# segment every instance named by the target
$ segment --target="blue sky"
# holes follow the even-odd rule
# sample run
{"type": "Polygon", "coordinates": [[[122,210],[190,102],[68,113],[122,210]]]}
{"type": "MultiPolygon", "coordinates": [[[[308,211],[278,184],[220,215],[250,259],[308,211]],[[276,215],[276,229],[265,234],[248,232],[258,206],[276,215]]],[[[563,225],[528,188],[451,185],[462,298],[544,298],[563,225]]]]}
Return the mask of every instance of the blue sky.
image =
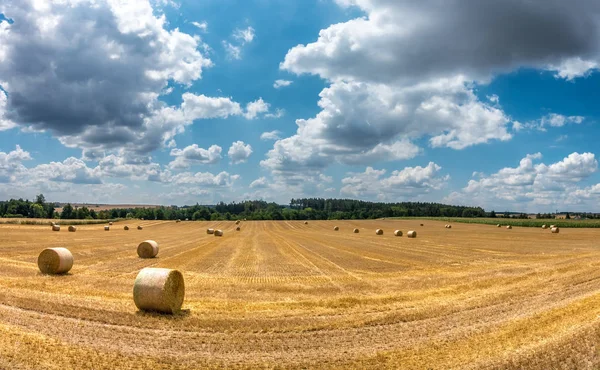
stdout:
{"type": "Polygon", "coordinates": [[[0,198],[34,196],[42,191],[50,201],[159,204],[210,204],[222,200],[264,199],[285,204],[291,198],[316,196],[388,201],[432,201],[481,206],[499,211],[597,211],[600,207],[600,179],[596,157],[600,110],[596,103],[600,78],[600,7],[593,1],[579,0],[569,3],[553,0],[540,9],[525,0],[512,0],[498,4],[424,1],[420,3],[386,0],[133,1],[128,2],[72,0],[62,3],[23,1],[1,6],[0,32],[0,198]]]}

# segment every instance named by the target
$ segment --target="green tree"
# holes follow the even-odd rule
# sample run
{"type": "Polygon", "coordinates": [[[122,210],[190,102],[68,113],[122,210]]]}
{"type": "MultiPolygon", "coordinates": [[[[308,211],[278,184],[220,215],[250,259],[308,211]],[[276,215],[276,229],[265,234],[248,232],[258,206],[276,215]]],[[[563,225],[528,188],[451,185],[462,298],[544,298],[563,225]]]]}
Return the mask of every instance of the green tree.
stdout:
{"type": "Polygon", "coordinates": [[[46,213],[42,205],[37,203],[36,203],[31,206],[31,216],[34,218],[44,218],[46,215],[46,213]]]}
{"type": "Polygon", "coordinates": [[[61,214],[61,219],[72,219],[74,218],[74,214],[72,205],[69,203],[63,207],[63,210],[61,214]]]}

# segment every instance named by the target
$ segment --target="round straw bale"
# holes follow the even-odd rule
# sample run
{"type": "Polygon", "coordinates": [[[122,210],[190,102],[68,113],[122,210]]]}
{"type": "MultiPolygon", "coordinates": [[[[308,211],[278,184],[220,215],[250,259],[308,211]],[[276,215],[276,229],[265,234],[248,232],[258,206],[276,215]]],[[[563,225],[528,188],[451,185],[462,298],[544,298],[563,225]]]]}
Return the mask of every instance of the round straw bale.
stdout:
{"type": "Polygon", "coordinates": [[[75,226],[71,225],[68,227],[68,231],[71,232],[76,232],[77,228],[75,226]]]}
{"type": "Polygon", "coordinates": [[[140,225],[138,225],[137,228],[138,230],[142,230],[144,228],[140,225]]]}
{"type": "Polygon", "coordinates": [[[236,227],[236,231],[240,231],[242,229],[239,227],[240,226],[236,227]]]}
{"type": "Polygon", "coordinates": [[[55,222],[50,222],[51,226],[54,226],[55,224],[55,222]]]}
{"type": "Polygon", "coordinates": [[[410,238],[416,238],[417,234],[417,232],[415,231],[408,231],[407,233],[407,237],[410,238]]]}
{"type": "Polygon", "coordinates": [[[308,224],[308,221],[305,221],[304,224],[308,224]]]}
{"type": "Polygon", "coordinates": [[[177,219],[176,222],[177,223],[181,222],[181,220],[179,219],[177,219]]]}
{"type": "Polygon", "coordinates": [[[56,224],[52,226],[52,231],[60,231],[60,225],[59,225],[56,224]]]}
{"type": "Polygon", "coordinates": [[[354,228],[353,231],[353,233],[359,233],[359,229],[358,228],[354,228]]]}
{"type": "Polygon", "coordinates": [[[394,233],[395,236],[402,236],[403,234],[401,230],[395,230],[394,233]]]}
{"type": "Polygon", "coordinates": [[[113,222],[109,222],[109,226],[112,226],[113,224],[113,222]]]}
{"type": "Polygon", "coordinates": [[[144,268],[138,274],[134,283],[133,294],[134,302],[137,308],[144,311],[152,311],[170,314],[179,312],[183,303],[185,292],[184,281],[183,276],[180,271],[166,268],[144,268]]]}
{"type": "Polygon", "coordinates": [[[124,230],[129,230],[129,226],[125,225],[124,228],[124,230]]]}
{"type": "Polygon", "coordinates": [[[553,227],[555,228],[551,228],[551,233],[559,233],[559,228],[557,227],[553,227]]]}
{"type": "Polygon", "coordinates": [[[547,225],[543,224],[545,225],[542,225],[542,229],[547,229],[547,225]]]}
{"type": "Polygon", "coordinates": [[[236,220],[235,224],[238,225],[240,224],[240,220],[236,220]]]}
{"type": "Polygon", "coordinates": [[[497,227],[500,228],[502,226],[499,224],[497,224],[497,227]]]}
{"type": "Polygon", "coordinates": [[[211,228],[208,228],[206,232],[208,233],[206,234],[214,234],[214,232],[215,230],[211,228]]]}
{"type": "Polygon", "coordinates": [[[377,229],[375,233],[377,234],[375,235],[383,235],[383,230],[381,229],[377,229]]]}
{"type": "Polygon", "coordinates": [[[110,227],[108,226],[104,226],[104,231],[109,231],[110,229],[110,227]]]}
{"type": "Polygon", "coordinates": [[[424,224],[420,224],[420,226],[424,226],[424,224]]]}
{"type": "Polygon", "coordinates": [[[557,226],[553,225],[550,225],[549,228],[551,229],[557,226]]]}
{"type": "Polygon", "coordinates": [[[248,219],[244,218],[243,221],[246,221],[248,219]]]}
{"type": "Polygon", "coordinates": [[[338,225],[337,227],[336,225],[334,228],[334,231],[338,231],[339,229],[338,225]]]}
{"type": "Polygon", "coordinates": [[[139,244],[137,249],[137,253],[140,258],[153,258],[157,256],[159,249],[158,243],[152,240],[146,240],[139,244]]]}
{"type": "Polygon", "coordinates": [[[38,267],[43,274],[63,274],[68,272],[73,267],[73,257],[70,251],[65,248],[60,247],[56,248],[48,248],[43,250],[38,257],[38,267]]]}
{"type": "Polygon", "coordinates": [[[507,229],[512,229],[512,226],[511,225],[507,225],[506,228],[507,229]]]}
{"type": "Polygon", "coordinates": [[[214,234],[215,236],[219,236],[219,237],[223,236],[223,231],[219,229],[218,230],[214,230],[214,234]]]}
{"type": "Polygon", "coordinates": [[[189,221],[189,218],[186,218],[185,221],[189,221]]]}
{"type": "Polygon", "coordinates": [[[449,229],[452,228],[452,227],[449,223],[446,227],[449,229]]]}

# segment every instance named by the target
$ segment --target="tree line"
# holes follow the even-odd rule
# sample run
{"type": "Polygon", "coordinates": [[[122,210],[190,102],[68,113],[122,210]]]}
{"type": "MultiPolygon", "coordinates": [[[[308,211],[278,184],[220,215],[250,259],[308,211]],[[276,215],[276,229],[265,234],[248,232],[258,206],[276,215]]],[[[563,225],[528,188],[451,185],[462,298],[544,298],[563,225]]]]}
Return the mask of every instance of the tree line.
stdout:
{"type": "MultiPolygon", "coordinates": [[[[373,202],[349,199],[303,198],[291,200],[289,206],[283,206],[276,203],[259,200],[226,203],[220,202],[215,205],[170,206],[131,208],[118,208],[97,211],[84,206],[75,208],[70,204],[66,204],[60,213],[55,211],[56,204],[47,202],[41,193],[34,202],[21,199],[0,202],[0,217],[58,218],[65,219],[98,219],[141,218],[149,220],[231,220],[238,219],[259,220],[316,220],[339,219],[372,219],[390,217],[496,217],[495,211],[487,212],[481,207],[458,206],[426,202],[399,202],[395,203],[373,202]]],[[[506,212],[503,217],[520,218],[527,218],[527,214],[510,214],[506,212]]],[[[538,218],[555,218],[550,214],[538,214],[538,218]]],[[[600,218],[600,215],[582,214],[587,218],[600,218]]]]}

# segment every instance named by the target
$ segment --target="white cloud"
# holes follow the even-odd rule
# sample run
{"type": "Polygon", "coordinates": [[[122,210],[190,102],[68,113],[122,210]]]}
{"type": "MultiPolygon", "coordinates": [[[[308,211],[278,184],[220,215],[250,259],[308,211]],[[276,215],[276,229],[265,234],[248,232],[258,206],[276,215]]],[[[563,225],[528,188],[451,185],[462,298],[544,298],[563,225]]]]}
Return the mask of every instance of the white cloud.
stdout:
{"type": "Polygon", "coordinates": [[[516,131],[520,131],[524,129],[530,130],[535,129],[541,131],[547,131],[547,127],[562,127],[568,124],[578,124],[582,123],[586,118],[582,116],[566,116],[559,114],[554,113],[550,113],[537,120],[531,121],[524,123],[517,122],[513,123],[513,129],[516,131]]]}
{"type": "Polygon", "coordinates": [[[281,135],[281,133],[279,130],[275,130],[273,131],[267,132],[263,132],[260,137],[261,140],[279,140],[281,135]]]}
{"type": "Polygon", "coordinates": [[[506,167],[491,175],[478,174],[478,178],[470,180],[465,188],[448,196],[444,201],[466,204],[475,204],[494,209],[506,209],[526,211],[538,211],[543,208],[547,211],[582,203],[582,199],[578,195],[589,193],[594,188],[581,189],[576,185],[598,171],[598,163],[593,153],[581,153],[574,152],[560,161],[549,165],[534,162],[542,159],[541,153],[528,155],[520,161],[519,166],[514,168],[506,167]]]}
{"type": "Polygon", "coordinates": [[[250,184],[250,188],[267,188],[268,186],[268,181],[265,177],[261,177],[255,180],[250,184]]]}
{"type": "Polygon", "coordinates": [[[61,162],[51,162],[47,164],[41,164],[33,168],[28,170],[28,176],[37,181],[43,181],[66,182],[74,184],[99,184],[103,183],[100,173],[89,168],[84,161],[73,157],[70,157],[61,162]]]}
{"type": "Polygon", "coordinates": [[[171,179],[172,182],[177,185],[199,185],[207,187],[231,187],[236,180],[239,179],[239,175],[232,175],[224,171],[216,175],[208,172],[196,172],[198,173],[185,172],[175,175],[171,179]]]}
{"type": "Polygon", "coordinates": [[[259,99],[253,102],[248,103],[246,107],[246,111],[243,116],[247,119],[251,120],[256,118],[259,114],[268,112],[270,107],[270,104],[266,103],[262,98],[259,98],[259,99]]]}
{"type": "Polygon", "coordinates": [[[198,37],[181,32],[176,28],[168,31],[166,16],[147,1],[121,2],[102,0],[92,3],[85,1],[46,2],[42,9],[34,0],[24,0],[7,4],[2,10],[7,17],[14,19],[14,23],[0,22],[0,84],[6,93],[0,93],[0,130],[16,125],[29,132],[48,131],[66,146],[88,150],[113,150],[123,148],[127,151],[145,154],[164,146],[196,119],[211,118],[222,118],[243,113],[239,105],[228,98],[214,98],[188,93],[183,94],[181,107],[168,106],[159,99],[160,95],[169,93],[176,84],[186,88],[202,77],[203,71],[213,65],[212,61],[200,52],[207,47],[198,37]],[[77,42],[72,43],[73,35],[77,35],[77,42]],[[31,68],[18,68],[28,64],[31,68]]]}
{"type": "Polygon", "coordinates": [[[190,23],[202,31],[205,32],[207,31],[208,25],[206,21],[199,22],[195,21],[194,21],[190,23]]]}
{"type": "MultiPolygon", "coordinates": [[[[431,147],[446,147],[458,150],[499,140],[504,141],[512,139],[509,128],[520,129],[523,124],[514,121],[500,108],[498,96],[492,95],[482,102],[475,93],[476,84],[487,84],[497,75],[524,67],[553,70],[550,66],[563,64],[572,70],[562,74],[566,77],[584,73],[592,64],[577,64],[575,68],[571,58],[579,56],[585,61],[600,60],[600,34],[596,26],[600,8],[595,2],[583,0],[568,4],[560,0],[549,0],[542,11],[527,0],[513,0],[501,2],[443,2],[432,0],[417,2],[397,0],[336,0],[341,7],[356,7],[366,15],[322,29],[314,42],[296,46],[289,50],[280,65],[281,69],[292,73],[317,75],[330,84],[320,94],[319,106],[321,110],[315,117],[297,120],[298,130],[294,136],[277,141],[262,164],[276,175],[323,169],[332,163],[342,161],[341,156],[356,158],[385,146],[414,145],[414,140],[427,139],[431,147]]],[[[419,150],[409,150],[391,159],[414,156],[419,150]]]]}
{"type": "Polygon", "coordinates": [[[244,29],[238,29],[234,30],[232,37],[242,43],[242,45],[253,41],[255,37],[255,29],[250,26],[244,29]]]}
{"type": "Polygon", "coordinates": [[[241,60],[241,46],[232,44],[232,43],[225,41],[223,41],[223,45],[227,54],[229,58],[237,60],[241,60]]]}
{"type": "Polygon", "coordinates": [[[429,164],[425,167],[418,166],[414,167],[407,167],[402,170],[393,171],[389,177],[383,177],[387,170],[377,170],[371,167],[367,167],[364,173],[351,173],[349,176],[342,179],[343,186],[340,191],[341,195],[352,196],[358,198],[365,198],[382,201],[398,200],[401,197],[406,200],[424,195],[432,191],[441,189],[449,179],[449,175],[443,176],[440,175],[441,166],[429,161],[429,164]]]}
{"type": "Polygon", "coordinates": [[[25,171],[25,166],[21,163],[32,159],[29,152],[25,151],[17,144],[15,150],[8,152],[0,152],[0,183],[6,183],[13,182],[17,180],[19,174],[25,171]]]}
{"type": "Polygon", "coordinates": [[[232,144],[228,151],[228,156],[233,164],[244,163],[248,159],[252,152],[252,148],[250,144],[246,144],[242,141],[237,141],[232,143],[232,144]]]}
{"type": "MultiPolygon", "coordinates": [[[[5,92],[0,89],[0,132],[1,131],[7,130],[12,128],[16,126],[15,123],[8,119],[6,114],[7,98],[5,92]]],[[[0,82],[0,88],[2,86],[0,82]]]]}
{"type": "Polygon", "coordinates": [[[242,47],[249,43],[253,41],[255,36],[255,32],[252,27],[248,27],[245,29],[235,29],[231,37],[237,42],[234,43],[223,40],[222,43],[228,57],[232,59],[239,60],[242,58],[241,51],[242,53],[242,47]]]}
{"type": "Polygon", "coordinates": [[[277,89],[284,87],[290,86],[293,82],[294,81],[279,79],[275,81],[273,85],[274,88],[277,89]]]}
{"type": "Polygon", "coordinates": [[[275,119],[283,117],[285,114],[285,110],[283,109],[277,108],[275,111],[275,113],[269,113],[265,114],[264,118],[273,118],[275,119]]]}
{"type": "Polygon", "coordinates": [[[222,148],[217,145],[213,145],[207,149],[199,148],[197,144],[194,144],[181,149],[176,148],[171,150],[170,155],[176,157],[173,161],[169,163],[169,168],[174,169],[184,169],[197,164],[214,164],[219,162],[222,157],[221,156],[222,148]]]}
{"type": "Polygon", "coordinates": [[[599,65],[597,61],[587,60],[583,60],[579,57],[574,57],[562,61],[559,65],[552,65],[548,66],[549,71],[550,70],[556,71],[555,77],[565,79],[571,81],[577,78],[589,76],[593,71],[598,69],[599,65]]]}

